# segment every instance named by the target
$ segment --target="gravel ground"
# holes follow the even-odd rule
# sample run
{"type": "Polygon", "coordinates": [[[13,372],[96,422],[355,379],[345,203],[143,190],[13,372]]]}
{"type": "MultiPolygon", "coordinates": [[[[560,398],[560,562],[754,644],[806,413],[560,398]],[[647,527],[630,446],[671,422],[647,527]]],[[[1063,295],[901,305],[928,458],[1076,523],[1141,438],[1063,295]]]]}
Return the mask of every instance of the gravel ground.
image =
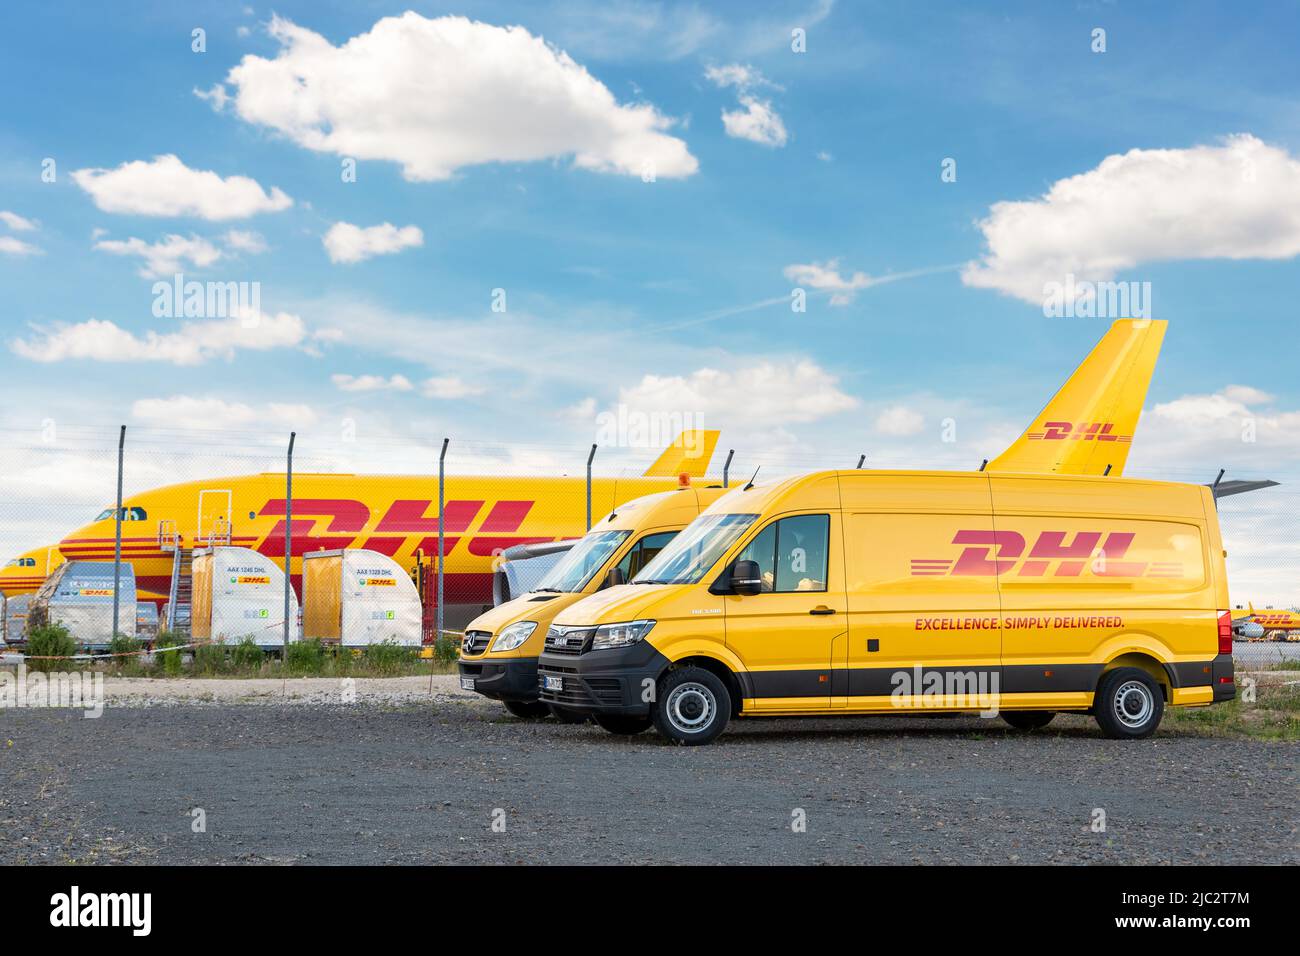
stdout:
{"type": "Polygon", "coordinates": [[[1297,745],[1162,733],[1143,743],[1103,741],[1086,718],[1058,717],[1050,732],[1023,736],[974,718],[739,721],[714,746],[684,749],[668,746],[652,734],[621,740],[593,727],[514,721],[495,704],[456,691],[452,677],[420,678],[357,683],[358,704],[338,704],[338,681],[259,682],[298,696],[250,695],[234,681],[110,683],[110,708],[96,721],[68,711],[18,710],[0,714],[0,862],[290,863],[714,863],[1300,863],[1297,842],[1297,745]],[[1106,832],[1089,828],[1096,808],[1106,811],[1106,832]],[[193,808],[205,812],[206,832],[193,833],[193,808]],[[791,829],[802,811],[807,832],[791,829]]]}

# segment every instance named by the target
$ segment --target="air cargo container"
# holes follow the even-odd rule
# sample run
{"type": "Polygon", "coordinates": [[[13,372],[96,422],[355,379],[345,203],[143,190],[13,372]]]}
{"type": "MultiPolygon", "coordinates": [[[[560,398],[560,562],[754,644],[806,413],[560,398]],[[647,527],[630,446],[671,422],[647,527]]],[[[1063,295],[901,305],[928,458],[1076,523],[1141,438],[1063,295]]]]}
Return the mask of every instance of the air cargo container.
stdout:
{"type": "MultiPolygon", "coordinates": [[[[88,649],[103,649],[110,644],[113,636],[114,566],[111,562],[70,561],[55,568],[33,596],[28,607],[27,629],[55,623],[64,626],[79,643],[88,649]]],[[[132,566],[129,562],[122,562],[118,579],[118,633],[126,637],[133,637],[135,633],[136,586],[132,566]]]]}
{"type": "MultiPolygon", "coordinates": [[[[194,551],[192,564],[191,637],[195,642],[236,643],[250,637],[262,648],[284,648],[284,578],[282,570],[274,560],[250,549],[234,546],[218,546],[194,551]]],[[[297,639],[298,601],[290,588],[290,641],[297,639]]]]}
{"type": "Polygon", "coordinates": [[[365,549],[344,549],[304,554],[303,593],[303,637],[348,647],[363,647],[382,642],[392,642],[404,646],[419,647],[422,639],[422,602],[416,586],[396,561],[378,552],[365,549]]]}

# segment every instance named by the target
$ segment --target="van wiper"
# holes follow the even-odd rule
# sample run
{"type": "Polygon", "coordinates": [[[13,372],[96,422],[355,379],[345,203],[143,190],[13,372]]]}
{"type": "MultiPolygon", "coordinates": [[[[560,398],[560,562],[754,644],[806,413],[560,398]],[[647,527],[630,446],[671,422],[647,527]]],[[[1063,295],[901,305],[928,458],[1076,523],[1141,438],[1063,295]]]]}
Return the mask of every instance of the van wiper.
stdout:
{"type": "Polygon", "coordinates": [[[563,593],[561,589],[550,587],[541,587],[533,589],[537,592],[558,593],[563,593]]]}
{"type": "Polygon", "coordinates": [[[666,579],[639,579],[629,582],[633,584],[668,584],[673,582],[666,579]]]}

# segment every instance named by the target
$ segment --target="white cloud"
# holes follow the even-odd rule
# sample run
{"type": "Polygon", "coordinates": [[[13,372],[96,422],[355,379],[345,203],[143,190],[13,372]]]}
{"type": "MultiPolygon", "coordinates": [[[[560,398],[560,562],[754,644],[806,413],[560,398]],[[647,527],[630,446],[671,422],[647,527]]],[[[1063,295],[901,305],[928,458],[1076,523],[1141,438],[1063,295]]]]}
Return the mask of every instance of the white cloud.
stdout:
{"type": "Polygon", "coordinates": [[[216,113],[223,111],[229,99],[226,89],[220,84],[215,84],[207,90],[201,90],[196,87],[192,89],[193,95],[208,103],[216,113]]]}
{"type": "Polygon", "coordinates": [[[395,374],[387,378],[377,375],[368,374],[357,376],[346,374],[336,374],[331,376],[331,380],[336,387],[343,391],[352,392],[363,392],[389,390],[394,391],[410,391],[413,387],[412,383],[405,377],[399,374],[395,374]]]}
{"type": "Polygon", "coordinates": [[[223,256],[221,250],[207,240],[193,235],[187,237],[171,233],[156,243],[148,243],[141,239],[133,237],[125,240],[101,240],[95,243],[94,248],[121,256],[137,256],[145,260],[138,274],[146,278],[156,278],[183,272],[187,263],[197,268],[202,268],[213,264],[223,256]]]}
{"type": "Polygon", "coordinates": [[[255,406],[237,402],[228,402],[218,398],[176,395],[166,398],[136,400],[132,405],[131,412],[134,419],[145,424],[172,428],[217,429],[252,426],[300,427],[314,423],[317,415],[309,406],[300,404],[271,403],[255,406]]]}
{"type": "Polygon", "coordinates": [[[572,405],[564,408],[559,413],[561,418],[577,422],[589,423],[594,420],[597,414],[597,403],[594,397],[587,397],[572,405]]]}
{"type": "Polygon", "coordinates": [[[980,226],[989,249],[980,261],[969,263],[961,275],[967,285],[993,289],[1035,304],[1043,302],[1047,282],[1063,282],[1070,273],[1079,281],[1105,281],[1142,263],[1186,259],[1287,259],[1300,254],[1300,161],[1249,134],[1230,136],[1221,145],[1174,149],[1138,149],[1106,157],[1095,169],[1056,182],[1038,200],[995,203],[980,226]]]}
{"type": "Polygon", "coordinates": [[[840,390],[835,377],[809,359],[779,363],[765,361],[730,371],[702,368],[686,376],[644,376],[638,384],[620,390],[619,402],[637,412],[690,413],[705,421],[725,421],[735,417],[738,405],[743,404],[745,418],[771,425],[811,422],[856,407],[857,401],[840,390]]]}
{"type": "Polygon", "coordinates": [[[112,170],[98,168],[77,170],[71,173],[73,181],[90,195],[99,209],[107,212],[167,217],[190,216],[216,221],[245,218],[263,212],[281,211],[291,206],[293,201],[276,186],[268,193],[253,179],[237,175],[223,178],[215,172],[190,169],[174,154],[166,154],[149,161],[138,160],[124,163],[112,170]]]}
{"type": "Polygon", "coordinates": [[[771,147],[783,146],[787,141],[788,135],[782,119],[773,109],[770,101],[744,95],[739,98],[743,109],[721,112],[724,128],[728,136],[744,139],[771,147]]]}
{"type": "Polygon", "coordinates": [[[88,360],[106,362],[165,362],[181,366],[194,366],[216,357],[232,358],[239,350],[260,351],[301,345],[307,337],[305,325],[299,316],[282,312],[277,314],[184,322],[176,332],[162,333],[150,330],[140,336],[109,321],[93,319],[72,325],[56,324],[44,327],[34,326],[35,335],[28,339],[15,339],[10,342],[11,350],[21,357],[44,363],[72,360],[88,360]]]}
{"type": "Polygon", "coordinates": [[[406,178],[415,181],[443,180],[464,167],[493,162],[524,162],[571,156],[579,169],[640,176],[649,165],[658,177],[673,178],[693,175],[698,165],[683,141],[665,133],[675,122],[647,104],[620,105],[608,89],[568,56],[520,26],[500,27],[453,16],[431,19],[409,12],[377,21],[369,30],[336,47],[321,35],[276,16],[268,30],[282,48],[275,60],[248,54],[228,73],[236,111],[244,121],[275,129],[305,148],[351,157],[399,162],[406,178]]]}
{"type": "Polygon", "coordinates": [[[10,229],[14,231],[34,231],[37,227],[37,223],[22,216],[7,210],[0,210],[0,222],[2,222],[10,229]]]}
{"type": "Polygon", "coordinates": [[[798,285],[831,292],[830,304],[834,306],[848,305],[853,299],[854,293],[873,284],[873,280],[866,274],[859,271],[846,278],[839,273],[839,259],[832,259],[824,263],[793,264],[782,270],[785,277],[798,285]]]}
{"type": "Polygon", "coordinates": [[[822,150],[816,154],[816,158],[820,161],[829,163],[833,161],[834,157],[830,152],[822,150]]]}
{"type": "Polygon", "coordinates": [[[222,238],[226,246],[232,251],[253,255],[264,253],[268,247],[264,238],[258,232],[238,230],[229,230],[222,238]]]}
{"type": "Polygon", "coordinates": [[[19,256],[40,254],[42,250],[34,245],[10,236],[0,236],[0,254],[19,256]]]}
{"type": "Polygon", "coordinates": [[[455,376],[431,377],[423,382],[421,388],[422,394],[426,397],[438,399],[457,399],[482,394],[487,390],[484,386],[470,384],[455,376]]]}
{"type": "Polygon", "coordinates": [[[877,431],[883,434],[895,436],[906,436],[918,434],[923,429],[925,420],[921,413],[911,408],[901,405],[896,405],[885,408],[875,419],[875,427],[877,431]]]}
{"type": "Polygon", "coordinates": [[[744,139],[771,147],[783,146],[789,137],[782,119],[773,108],[771,102],[754,95],[752,90],[759,87],[777,87],[751,66],[736,63],[718,67],[708,67],[705,77],[721,88],[735,87],[741,109],[721,112],[724,128],[728,136],[744,139]]]}
{"type": "Polygon", "coordinates": [[[423,233],[418,227],[411,225],[399,228],[387,222],[380,225],[363,228],[347,222],[336,222],[321,239],[331,261],[335,263],[356,263],[375,256],[395,253],[409,247],[419,247],[423,245],[423,233]]]}

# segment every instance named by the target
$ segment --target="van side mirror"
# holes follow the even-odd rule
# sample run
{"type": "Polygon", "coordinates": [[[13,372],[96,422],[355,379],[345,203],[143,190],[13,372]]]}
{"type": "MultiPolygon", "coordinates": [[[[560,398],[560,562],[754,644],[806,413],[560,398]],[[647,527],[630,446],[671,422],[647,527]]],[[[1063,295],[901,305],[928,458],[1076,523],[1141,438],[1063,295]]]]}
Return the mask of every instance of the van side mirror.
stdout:
{"type": "Polygon", "coordinates": [[[616,566],[611,568],[608,572],[603,587],[610,587],[618,586],[626,583],[626,578],[623,571],[620,567],[616,566]]]}
{"type": "Polygon", "coordinates": [[[733,593],[740,595],[755,595],[761,592],[763,583],[758,563],[752,560],[740,560],[735,563],[731,575],[731,589],[733,593]]]}

